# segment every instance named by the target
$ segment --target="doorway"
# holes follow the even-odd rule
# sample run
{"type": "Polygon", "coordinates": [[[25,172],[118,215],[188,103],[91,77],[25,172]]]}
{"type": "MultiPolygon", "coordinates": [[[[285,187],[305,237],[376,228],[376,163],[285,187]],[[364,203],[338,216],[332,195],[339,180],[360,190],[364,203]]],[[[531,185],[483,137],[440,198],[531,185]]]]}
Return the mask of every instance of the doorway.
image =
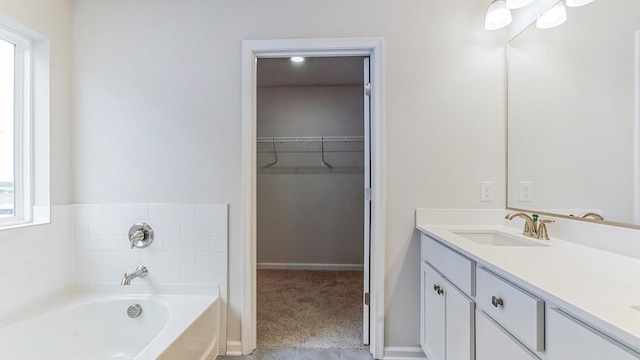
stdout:
{"type": "Polygon", "coordinates": [[[365,197],[365,186],[370,185],[369,95],[366,89],[369,79],[369,58],[360,56],[343,57],[258,58],[257,64],[257,347],[285,347],[339,349],[365,349],[369,342],[368,305],[366,301],[369,287],[369,250],[370,202],[365,197]]]}
{"type": "Polygon", "coordinates": [[[256,166],[257,135],[256,112],[257,74],[257,58],[289,57],[294,55],[305,56],[369,56],[371,60],[371,175],[372,186],[370,191],[371,207],[371,240],[370,249],[371,279],[369,315],[365,320],[370,320],[370,351],[376,359],[383,356],[384,322],[384,155],[383,147],[384,141],[382,99],[382,38],[355,38],[353,39],[326,39],[262,40],[243,41],[242,114],[242,198],[241,205],[242,269],[242,290],[241,329],[242,339],[240,343],[228,342],[228,354],[249,354],[256,348],[256,322],[257,212],[256,166]]]}

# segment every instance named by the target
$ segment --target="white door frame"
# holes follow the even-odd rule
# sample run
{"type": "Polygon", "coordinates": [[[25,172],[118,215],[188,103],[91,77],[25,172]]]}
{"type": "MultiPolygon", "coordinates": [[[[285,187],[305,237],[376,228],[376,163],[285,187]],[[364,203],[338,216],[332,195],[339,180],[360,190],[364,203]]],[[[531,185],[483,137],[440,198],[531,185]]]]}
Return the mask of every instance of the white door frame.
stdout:
{"type": "Polygon", "coordinates": [[[636,224],[640,224],[640,29],[635,34],[635,83],[634,106],[634,122],[635,126],[634,133],[634,152],[635,156],[634,163],[635,167],[634,172],[634,220],[636,224]]]}
{"type": "Polygon", "coordinates": [[[241,291],[242,302],[241,317],[241,354],[249,354],[255,349],[257,344],[256,319],[256,263],[257,259],[256,190],[257,177],[256,164],[256,140],[257,118],[256,113],[257,75],[257,59],[262,58],[298,55],[305,56],[369,56],[371,60],[371,144],[372,208],[371,231],[371,259],[370,274],[371,278],[370,317],[370,350],[375,359],[382,359],[384,349],[384,334],[385,212],[384,116],[383,107],[383,38],[338,38],[334,39],[250,40],[242,41],[242,106],[241,117],[242,121],[241,178],[241,218],[242,278],[241,291]]]}

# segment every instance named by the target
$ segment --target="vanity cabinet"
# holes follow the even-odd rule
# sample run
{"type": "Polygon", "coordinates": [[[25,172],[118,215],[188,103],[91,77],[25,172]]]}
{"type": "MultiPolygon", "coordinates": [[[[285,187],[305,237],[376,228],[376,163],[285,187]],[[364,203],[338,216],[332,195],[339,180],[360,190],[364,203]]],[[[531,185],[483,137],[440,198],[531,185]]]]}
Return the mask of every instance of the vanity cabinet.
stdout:
{"type": "MultiPolygon", "coordinates": [[[[476,360],[535,360],[539,359],[525,347],[516,340],[506,331],[499,325],[481,311],[479,309],[476,313],[476,360]]],[[[572,359],[574,357],[569,357],[564,360],[572,359]]]]}
{"type": "Polygon", "coordinates": [[[476,278],[477,294],[475,299],[477,306],[524,344],[534,351],[544,351],[544,302],[526,291],[521,289],[483,268],[478,267],[476,278]]]}
{"type": "Polygon", "coordinates": [[[422,263],[421,286],[421,347],[430,360],[445,360],[446,342],[445,338],[446,324],[446,295],[442,287],[446,281],[430,266],[424,262],[422,263]]]}
{"type": "Polygon", "coordinates": [[[446,305],[445,313],[446,325],[446,354],[445,358],[448,360],[471,360],[475,359],[475,340],[474,336],[475,324],[475,318],[474,314],[475,308],[475,303],[456,288],[448,283],[445,283],[446,305]]]}
{"type": "MultiPolygon", "coordinates": [[[[474,315],[475,303],[434,267],[426,261],[421,261],[421,331],[420,340],[421,346],[429,360],[473,360],[475,355],[474,336],[474,315]]],[[[435,240],[426,238],[422,240],[432,242],[435,240]]],[[[451,255],[445,252],[439,254],[451,255]]]]}
{"type": "Polygon", "coordinates": [[[475,296],[475,273],[476,267],[475,262],[463,256],[446,246],[422,233],[421,238],[421,253],[422,261],[429,263],[432,266],[446,278],[462,291],[469,296],[475,296]]]}
{"type": "Polygon", "coordinates": [[[563,311],[552,304],[544,302],[544,298],[528,288],[519,286],[502,275],[495,274],[487,264],[476,262],[441,242],[421,233],[421,292],[420,344],[429,360],[569,360],[573,359],[588,360],[639,360],[639,354],[563,311]]]}
{"type": "Polygon", "coordinates": [[[640,357],[627,348],[570,316],[558,309],[551,309],[547,310],[547,349],[546,354],[548,360],[563,360],[567,359],[596,360],[609,359],[614,360],[636,360],[640,357]]]}

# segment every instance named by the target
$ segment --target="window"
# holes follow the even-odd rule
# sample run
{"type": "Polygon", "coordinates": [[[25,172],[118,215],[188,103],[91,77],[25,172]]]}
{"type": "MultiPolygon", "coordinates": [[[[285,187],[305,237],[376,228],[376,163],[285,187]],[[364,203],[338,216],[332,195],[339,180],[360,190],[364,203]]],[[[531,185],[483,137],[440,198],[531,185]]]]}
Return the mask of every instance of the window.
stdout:
{"type": "Polygon", "coordinates": [[[14,146],[15,110],[15,63],[16,45],[4,39],[0,38],[0,218],[5,218],[16,216],[15,196],[15,150],[14,146]]]}
{"type": "Polygon", "coordinates": [[[50,219],[49,196],[49,43],[46,38],[11,20],[0,16],[0,228],[46,223],[50,219]],[[37,179],[32,175],[38,174],[37,179]]]}

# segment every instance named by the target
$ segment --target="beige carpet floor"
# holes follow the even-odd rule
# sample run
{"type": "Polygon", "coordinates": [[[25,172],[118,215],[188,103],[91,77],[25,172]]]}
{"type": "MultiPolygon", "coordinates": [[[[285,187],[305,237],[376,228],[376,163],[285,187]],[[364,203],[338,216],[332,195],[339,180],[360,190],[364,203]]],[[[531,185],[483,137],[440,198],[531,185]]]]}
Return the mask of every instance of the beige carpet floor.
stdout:
{"type": "Polygon", "coordinates": [[[275,270],[258,270],[257,279],[257,342],[259,347],[285,347],[343,349],[362,349],[366,348],[362,343],[362,303],[363,273],[356,271],[297,271],[275,270]]]}

